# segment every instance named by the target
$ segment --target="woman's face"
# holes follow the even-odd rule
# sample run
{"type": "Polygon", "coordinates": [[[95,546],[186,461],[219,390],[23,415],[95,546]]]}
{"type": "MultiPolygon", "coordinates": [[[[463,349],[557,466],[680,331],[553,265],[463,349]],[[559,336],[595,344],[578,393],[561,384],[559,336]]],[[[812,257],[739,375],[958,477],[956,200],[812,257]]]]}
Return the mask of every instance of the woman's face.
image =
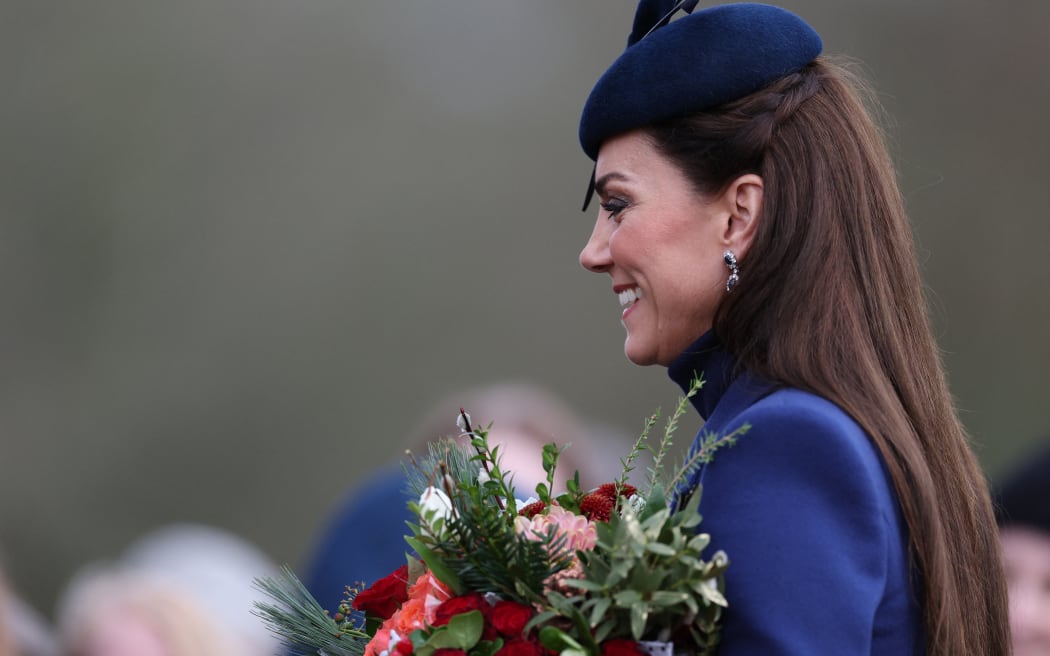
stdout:
{"type": "Polygon", "coordinates": [[[726,235],[730,214],[723,198],[707,198],[696,191],[677,166],[660,154],[642,132],[634,131],[606,141],[599,153],[595,170],[596,192],[602,205],[592,235],[580,255],[580,263],[590,271],[608,274],[623,310],[622,322],[626,330],[625,355],[637,365],[657,364],[667,365],[712,325],[714,312],[724,293],[728,272],[722,256],[730,244],[726,235]]]}
{"type": "Polygon", "coordinates": [[[1000,536],[1009,597],[1009,611],[1014,655],[1019,656],[1028,656],[1036,654],[1050,654],[1050,534],[1020,526],[1006,526],[1001,529],[1000,536]]]}

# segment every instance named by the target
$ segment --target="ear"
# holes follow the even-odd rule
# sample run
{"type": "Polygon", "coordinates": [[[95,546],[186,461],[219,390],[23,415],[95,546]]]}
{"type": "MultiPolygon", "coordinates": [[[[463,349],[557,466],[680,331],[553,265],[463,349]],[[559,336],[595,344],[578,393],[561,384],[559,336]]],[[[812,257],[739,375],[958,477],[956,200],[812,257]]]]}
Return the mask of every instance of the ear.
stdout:
{"type": "Polygon", "coordinates": [[[760,217],[764,191],[764,183],[760,176],[753,174],[745,174],[734,180],[727,189],[721,199],[728,215],[722,236],[727,249],[732,250],[740,259],[744,256],[752,243],[760,217]]]}

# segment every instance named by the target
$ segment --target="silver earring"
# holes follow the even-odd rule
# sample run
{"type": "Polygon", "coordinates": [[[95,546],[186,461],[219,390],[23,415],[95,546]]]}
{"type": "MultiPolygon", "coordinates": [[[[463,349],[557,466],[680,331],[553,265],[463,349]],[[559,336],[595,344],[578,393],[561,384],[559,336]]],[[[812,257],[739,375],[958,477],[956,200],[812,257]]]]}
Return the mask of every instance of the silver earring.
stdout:
{"type": "Polygon", "coordinates": [[[730,272],[726,284],[726,291],[730,293],[739,282],[739,268],[735,254],[730,250],[726,250],[723,256],[723,259],[730,272]]]}

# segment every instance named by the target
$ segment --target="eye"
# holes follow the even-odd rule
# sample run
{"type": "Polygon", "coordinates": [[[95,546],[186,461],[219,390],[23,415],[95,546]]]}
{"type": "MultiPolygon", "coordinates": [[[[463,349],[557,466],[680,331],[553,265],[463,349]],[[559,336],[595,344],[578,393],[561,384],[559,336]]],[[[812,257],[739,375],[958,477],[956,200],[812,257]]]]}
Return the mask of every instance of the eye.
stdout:
{"type": "Polygon", "coordinates": [[[602,202],[600,208],[609,213],[609,219],[616,219],[620,213],[627,209],[629,204],[626,200],[619,198],[610,198],[610,199],[602,202]]]}

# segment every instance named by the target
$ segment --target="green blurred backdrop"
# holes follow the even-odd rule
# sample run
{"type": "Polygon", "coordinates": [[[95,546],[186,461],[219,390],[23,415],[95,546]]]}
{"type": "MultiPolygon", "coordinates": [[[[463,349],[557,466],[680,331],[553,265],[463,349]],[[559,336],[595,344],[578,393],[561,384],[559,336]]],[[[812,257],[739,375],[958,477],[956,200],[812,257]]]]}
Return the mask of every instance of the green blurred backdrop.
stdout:
{"type": "MultiPolygon", "coordinates": [[[[590,166],[575,142],[577,114],[593,81],[623,47],[633,10],[631,0],[475,0],[360,2],[353,0],[0,0],[0,282],[3,304],[0,404],[0,543],[16,587],[47,615],[63,582],[86,561],[114,555],[130,540],[158,524],[187,519],[228,527],[262,546],[275,560],[297,564],[334,500],[363,474],[398,454],[420,414],[455,390],[496,380],[521,379],[552,388],[588,417],[634,433],[654,406],[673,404],[676,392],[661,369],[638,369],[623,359],[619,309],[605,279],[582,272],[575,260],[594,218],[578,212],[590,166]]],[[[962,416],[992,477],[1048,433],[1050,284],[1050,4],[1042,0],[792,0],[784,2],[824,34],[827,50],[861,60],[888,110],[887,128],[913,219],[935,320],[962,416]]]]}

